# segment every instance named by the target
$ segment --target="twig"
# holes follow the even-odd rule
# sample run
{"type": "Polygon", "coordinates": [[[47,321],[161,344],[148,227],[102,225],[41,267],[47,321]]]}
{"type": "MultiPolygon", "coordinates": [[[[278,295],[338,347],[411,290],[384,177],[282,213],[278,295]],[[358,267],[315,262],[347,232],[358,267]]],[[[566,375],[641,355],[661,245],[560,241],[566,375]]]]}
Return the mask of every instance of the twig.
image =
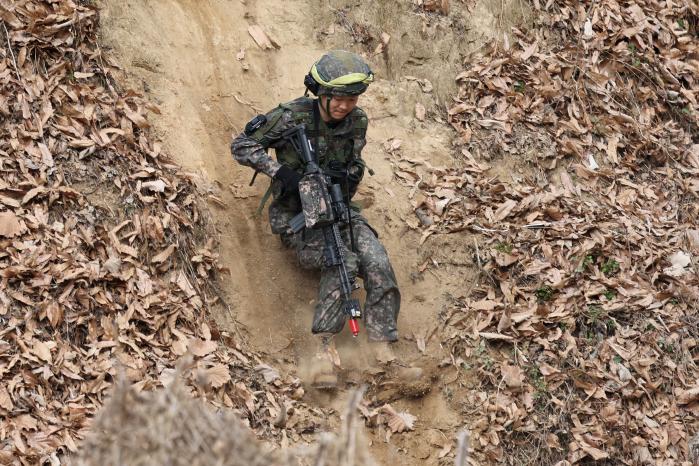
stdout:
{"type": "Polygon", "coordinates": [[[478,225],[473,225],[472,228],[477,231],[482,232],[506,233],[509,230],[505,229],[500,230],[494,229],[490,229],[482,227],[478,225]]]}
{"type": "Polygon", "coordinates": [[[657,315],[656,317],[658,320],[662,325],[668,333],[671,333],[670,329],[668,327],[665,323],[661,316],[657,315]]]}
{"type": "Polygon", "coordinates": [[[321,435],[318,441],[318,447],[317,454],[315,459],[314,466],[325,466],[326,454],[328,448],[330,443],[330,439],[327,434],[325,435],[321,435]]]}
{"type": "Polygon", "coordinates": [[[9,32],[6,26],[4,20],[2,23],[6,35],[7,45],[8,43],[8,48],[12,57],[13,61],[14,68],[17,75],[18,81],[22,82],[21,76],[19,72],[17,63],[16,58],[13,51],[9,36],[9,32]]]}
{"type": "Polygon", "coordinates": [[[464,428],[458,435],[457,451],[455,461],[455,466],[465,466],[468,458],[468,451],[470,440],[470,434],[468,430],[464,428]]]}
{"type": "Polygon", "coordinates": [[[474,238],[473,239],[476,251],[477,259],[478,266],[479,270],[482,270],[482,264],[480,256],[478,243],[474,236],[474,238]]]}
{"type": "Polygon", "coordinates": [[[365,386],[354,392],[351,396],[348,405],[346,416],[345,428],[346,442],[344,450],[345,454],[345,462],[346,466],[354,466],[355,464],[356,442],[357,430],[355,425],[357,416],[357,408],[361,400],[365,390],[365,386]]]}
{"type": "Polygon", "coordinates": [[[371,117],[371,120],[374,121],[380,120],[388,118],[392,118],[397,116],[397,114],[390,112],[389,113],[383,114],[376,116],[371,117]]]}
{"type": "Polygon", "coordinates": [[[500,32],[504,32],[503,27],[503,19],[505,6],[504,5],[504,0],[501,0],[500,11],[498,18],[498,28],[500,32]]]}
{"type": "Polygon", "coordinates": [[[261,110],[255,106],[255,105],[250,102],[246,101],[241,98],[236,94],[219,94],[218,98],[219,97],[224,98],[228,98],[233,97],[237,102],[250,108],[254,111],[258,113],[260,113],[261,110]]]}

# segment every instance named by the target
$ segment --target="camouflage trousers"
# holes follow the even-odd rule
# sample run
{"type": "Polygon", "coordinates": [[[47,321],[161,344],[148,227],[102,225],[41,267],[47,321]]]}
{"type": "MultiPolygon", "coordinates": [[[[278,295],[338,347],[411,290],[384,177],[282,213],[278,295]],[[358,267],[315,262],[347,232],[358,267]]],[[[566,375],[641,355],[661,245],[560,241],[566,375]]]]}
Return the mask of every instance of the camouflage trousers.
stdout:
{"type": "MultiPolygon", "coordinates": [[[[397,326],[397,319],[400,306],[400,294],[394,272],[385,249],[374,232],[365,219],[354,213],[352,221],[355,248],[354,252],[349,249],[350,241],[350,234],[348,225],[341,228],[346,267],[350,278],[358,277],[362,278],[366,292],[366,300],[363,307],[364,324],[369,339],[373,341],[394,341],[398,339],[397,326]]],[[[342,310],[340,281],[337,267],[324,267],[324,236],[321,230],[304,230],[293,235],[282,235],[282,242],[295,249],[300,265],[306,269],[321,270],[321,275],[318,297],[312,327],[312,333],[340,333],[349,317],[342,310]]]]}

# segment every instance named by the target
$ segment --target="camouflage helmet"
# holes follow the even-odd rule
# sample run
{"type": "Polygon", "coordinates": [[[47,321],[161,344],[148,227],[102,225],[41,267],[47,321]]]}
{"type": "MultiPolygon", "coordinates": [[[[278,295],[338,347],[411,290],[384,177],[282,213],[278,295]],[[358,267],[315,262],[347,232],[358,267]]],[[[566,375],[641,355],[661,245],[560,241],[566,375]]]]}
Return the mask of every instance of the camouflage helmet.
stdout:
{"type": "Polygon", "coordinates": [[[362,94],[373,80],[373,73],[367,63],[359,56],[353,53],[341,50],[333,50],[325,54],[313,65],[304,82],[307,88],[315,95],[329,95],[342,96],[362,94]]]}

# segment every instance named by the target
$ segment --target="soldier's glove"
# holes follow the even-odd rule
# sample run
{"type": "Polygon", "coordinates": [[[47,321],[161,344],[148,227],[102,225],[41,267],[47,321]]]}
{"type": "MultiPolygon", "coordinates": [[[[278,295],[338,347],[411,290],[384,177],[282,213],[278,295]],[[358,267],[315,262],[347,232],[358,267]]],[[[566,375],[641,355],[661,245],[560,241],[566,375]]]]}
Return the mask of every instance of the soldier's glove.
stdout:
{"type": "Polygon", "coordinates": [[[354,159],[349,165],[347,171],[347,181],[351,199],[354,196],[363,177],[365,168],[365,164],[363,160],[359,159],[354,159]]]}
{"type": "Polygon", "coordinates": [[[283,186],[284,194],[298,192],[298,186],[299,182],[303,177],[302,175],[285,165],[281,165],[281,166],[275,174],[273,178],[278,180],[282,182],[283,186]]]}

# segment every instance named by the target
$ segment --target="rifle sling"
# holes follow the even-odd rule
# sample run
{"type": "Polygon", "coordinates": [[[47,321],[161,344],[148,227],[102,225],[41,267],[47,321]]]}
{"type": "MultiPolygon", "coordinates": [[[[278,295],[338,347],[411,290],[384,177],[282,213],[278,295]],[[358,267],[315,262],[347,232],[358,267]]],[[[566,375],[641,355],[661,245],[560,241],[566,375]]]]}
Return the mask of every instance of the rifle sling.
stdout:
{"type": "MultiPolygon", "coordinates": [[[[319,163],[319,154],[317,153],[319,149],[319,124],[320,120],[319,99],[316,99],[313,103],[314,140],[314,153],[317,163],[319,163]]],[[[350,238],[350,250],[354,253],[356,252],[355,241],[352,222],[352,215],[350,207],[349,190],[348,184],[345,182],[346,188],[347,204],[346,209],[347,207],[348,222],[350,238]]]]}
{"type": "Polygon", "coordinates": [[[314,133],[314,148],[313,152],[315,156],[316,163],[319,163],[319,153],[318,155],[319,147],[319,124],[320,118],[319,103],[319,99],[316,99],[313,103],[313,111],[314,133]]]}
{"type": "Polygon", "coordinates": [[[271,182],[261,199],[260,203],[253,216],[254,218],[258,218],[261,214],[264,207],[266,203],[269,199],[272,193],[272,187],[271,182]]]}

